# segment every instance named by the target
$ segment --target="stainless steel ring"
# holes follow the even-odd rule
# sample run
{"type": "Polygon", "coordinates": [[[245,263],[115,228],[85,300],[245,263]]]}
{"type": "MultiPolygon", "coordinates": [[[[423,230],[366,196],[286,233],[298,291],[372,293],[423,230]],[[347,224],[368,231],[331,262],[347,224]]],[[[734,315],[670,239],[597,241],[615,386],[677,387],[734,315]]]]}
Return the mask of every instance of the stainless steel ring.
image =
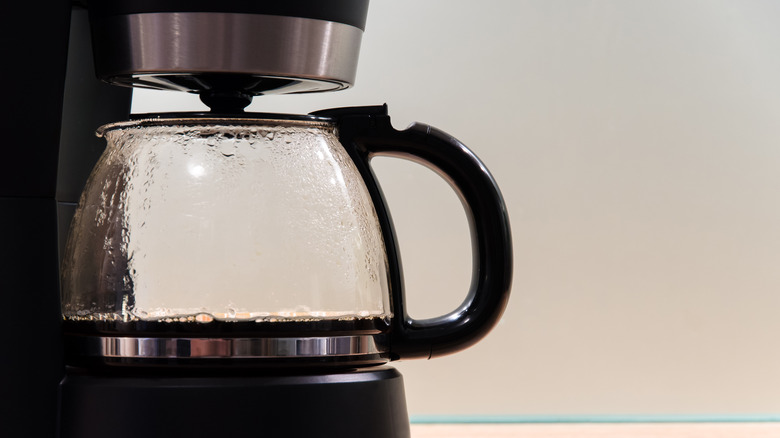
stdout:
{"type": "Polygon", "coordinates": [[[285,93],[335,90],[345,88],[354,83],[363,30],[347,24],[307,18],[270,15],[209,12],[164,13],[146,13],[105,17],[92,24],[97,76],[109,82],[195,92],[210,88],[208,74],[237,74],[249,77],[269,78],[291,82],[287,85],[267,90],[260,83],[254,94],[269,92],[285,93]],[[170,79],[178,76],[192,78],[179,81],[170,79]]]}
{"type": "Polygon", "coordinates": [[[148,359],[182,359],[186,358],[199,359],[244,358],[250,359],[281,358],[304,358],[372,355],[383,353],[372,335],[289,338],[284,337],[274,338],[142,338],[138,337],[88,336],[72,338],[75,355],[90,357],[148,359]]]}

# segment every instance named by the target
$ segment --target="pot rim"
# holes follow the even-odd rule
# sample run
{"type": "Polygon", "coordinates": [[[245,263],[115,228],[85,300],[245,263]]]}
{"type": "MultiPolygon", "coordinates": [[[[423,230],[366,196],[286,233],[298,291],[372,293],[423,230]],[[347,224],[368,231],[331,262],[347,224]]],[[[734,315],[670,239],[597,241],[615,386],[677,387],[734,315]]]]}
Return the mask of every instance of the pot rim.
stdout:
{"type": "Polygon", "coordinates": [[[198,126],[206,126],[210,127],[223,126],[292,126],[322,128],[335,128],[335,122],[332,118],[309,115],[280,114],[266,113],[244,113],[232,115],[205,113],[159,113],[131,115],[130,120],[109,123],[98,127],[95,133],[99,137],[103,137],[106,133],[117,129],[138,128],[154,126],[181,126],[185,127],[198,126]]]}

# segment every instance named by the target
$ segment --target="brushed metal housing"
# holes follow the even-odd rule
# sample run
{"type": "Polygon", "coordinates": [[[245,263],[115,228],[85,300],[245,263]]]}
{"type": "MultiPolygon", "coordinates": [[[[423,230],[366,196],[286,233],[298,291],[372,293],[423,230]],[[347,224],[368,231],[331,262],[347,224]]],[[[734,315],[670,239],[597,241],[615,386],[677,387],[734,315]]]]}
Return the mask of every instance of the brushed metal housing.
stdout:
{"type": "Polygon", "coordinates": [[[280,94],[338,90],[351,86],[354,82],[363,30],[347,24],[308,18],[270,15],[212,12],[165,12],[110,16],[93,23],[93,39],[95,47],[96,73],[103,80],[114,84],[195,92],[211,90],[239,91],[254,95],[275,93],[280,94]]]}

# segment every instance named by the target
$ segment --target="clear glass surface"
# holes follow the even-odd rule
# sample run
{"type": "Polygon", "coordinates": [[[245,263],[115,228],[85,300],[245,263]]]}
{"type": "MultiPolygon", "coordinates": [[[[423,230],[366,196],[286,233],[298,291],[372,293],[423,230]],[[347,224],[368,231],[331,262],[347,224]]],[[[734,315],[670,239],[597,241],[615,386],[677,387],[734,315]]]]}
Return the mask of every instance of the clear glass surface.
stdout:
{"type": "Polygon", "coordinates": [[[66,321],[257,321],[380,318],[390,317],[386,254],[377,216],[361,175],[337,139],[334,128],[324,123],[288,121],[248,121],[244,124],[225,123],[193,124],[179,120],[168,123],[121,123],[102,128],[108,146],[89,179],[73,221],[63,266],[62,308],[66,321]]]}

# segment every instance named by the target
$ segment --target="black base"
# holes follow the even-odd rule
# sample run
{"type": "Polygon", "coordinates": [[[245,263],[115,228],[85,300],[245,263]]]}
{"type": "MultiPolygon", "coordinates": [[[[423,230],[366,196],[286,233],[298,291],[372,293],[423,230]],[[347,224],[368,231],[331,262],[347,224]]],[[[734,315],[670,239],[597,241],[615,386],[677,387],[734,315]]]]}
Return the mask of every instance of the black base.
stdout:
{"type": "Polygon", "coordinates": [[[161,376],[147,375],[125,376],[103,376],[69,373],[60,385],[60,438],[68,438],[209,437],[339,437],[408,438],[410,434],[402,377],[393,367],[382,366],[327,374],[254,376],[161,376]]]}

